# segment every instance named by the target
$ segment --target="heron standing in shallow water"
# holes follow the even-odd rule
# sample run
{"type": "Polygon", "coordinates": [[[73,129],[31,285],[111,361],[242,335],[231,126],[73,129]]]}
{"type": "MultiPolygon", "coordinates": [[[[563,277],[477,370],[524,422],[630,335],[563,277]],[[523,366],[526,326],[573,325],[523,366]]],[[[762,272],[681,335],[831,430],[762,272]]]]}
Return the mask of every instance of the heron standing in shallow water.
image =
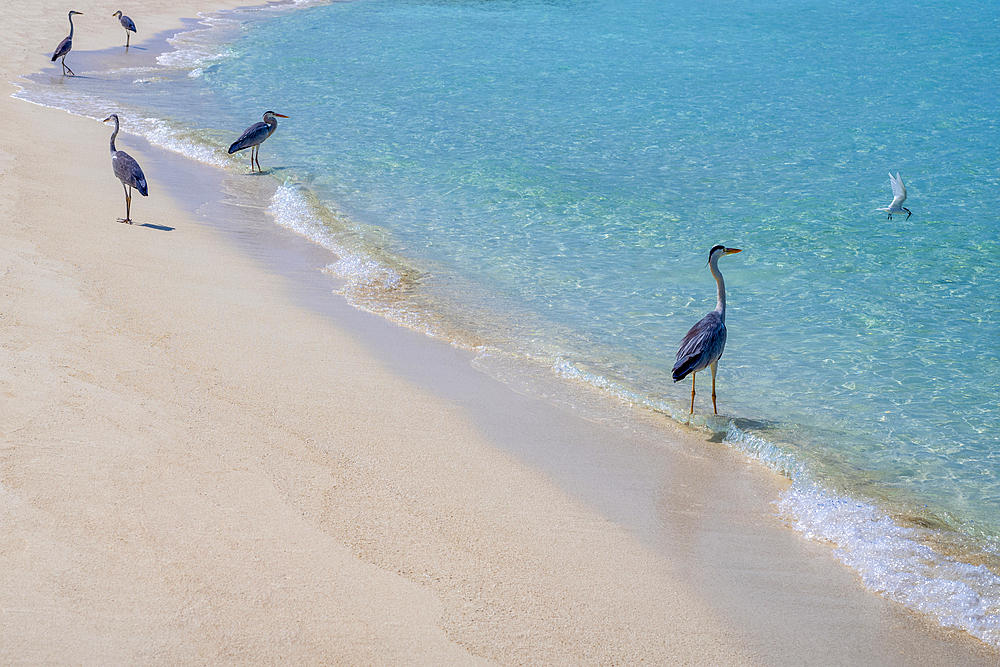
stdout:
{"type": "Polygon", "coordinates": [[[136,27],[133,21],[130,17],[123,15],[120,10],[115,12],[112,16],[118,18],[121,25],[125,30],[127,38],[126,49],[130,48],[129,47],[130,32],[136,32],[136,27]]]}
{"type": "Polygon", "coordinates": [[[266,111],[263,115],[263,121],[254,124],[247,128],[229,148],[227,153],[231,154],[251,147],[251,168],[253,173],[255,157],[258,171],[262,171],[259,162],[259,146],[265,140],[276,130],[278,124],[275,117],[288,118],[288,116],[271,111],[266,111]]]}
{"type": "Polygon", "coordinates": [[[62,40],[56,48],[50,60],[54,63],[57,59],[62,58],[63,75],[65,76],[67,72],[72,76],[75,76],[74,72],[65,64],[65,58],[72,48],[72,41],[74,29],[72,15],[82,15],[82,12],[74,11],[69,11],[68,15],[70,26],[70,30],[69,35],[62,40]]]}
{"type": "Polygon", "coordinates": [[[910,210],[902,206],[907,197],[907,192],[904,184],[898,172],[894,178],[890,172],[889,177],[893,193],[893,199],[888,207],[880,208],[876,210],[888,213],[888,220],[892,220],[892,214],[895,213],[907,212],[907,221],[912,214],[910,210]]]}
{"type": "Polygon", "coordinates": [[[722,245],[716,245],[710,250],[709,263],[711,272],[717,283],[718,290],[717,303],[715,310],[706,315],[689,330],[682,340],[672,372],[673,382],[678,382],[689,374],[692,374],[691,414],[693,414],[695,395],[695,381],[697,372],[707,367],[711,367],[713,411],[717,414],[715,381],[718,362],[724,350],[727,336],[727,332],[725,324],[726,294],[723,277],[718,268],[718,260],[725,255],[739,253],[742,249],[728,248],[722,245]]]}
{"type": "Polygon", "coordinates": [[[129,155],[123,151],[118,151],[115,146],[115,140],[120,128],[118,114],[112,114],[102,122],[114,121],[115,128],[110,140],[110,148],[112,156],[112,163],[114,174],[122,183],[126,200],[126,218],[117,220],[123,223],[132,224],[130,216],[131,189],[135,188],[142,196],[149,196],[145,177],[138,163],[129,155]]]}

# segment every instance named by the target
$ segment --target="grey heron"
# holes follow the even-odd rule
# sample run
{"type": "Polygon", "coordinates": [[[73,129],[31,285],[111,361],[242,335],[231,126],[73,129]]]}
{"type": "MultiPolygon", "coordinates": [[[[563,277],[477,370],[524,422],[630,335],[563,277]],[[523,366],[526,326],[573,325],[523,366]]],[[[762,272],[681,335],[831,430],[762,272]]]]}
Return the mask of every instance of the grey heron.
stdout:
{"type": "Polygon", "coordinates": [[[102,122],[114,121],[115,127],[110,139],[110,149],[112,156],[112,163],[114,174],[122,183],[126,200],[126,218],[117,220],[123,223],[132,224],[130,217],[131,191],[133,187],[143,196],[148,196],[147,182],[139,165],[132,157],[123,151],[116,150],[115,140],[119,132],[120,124],[117,114],[112,114],[102,122]]]}
{"type": "Polygon", "coordinates": [[[50,60],[54,63],[57,59],[62,58],[63,76],[68,72],[70,75],[75,76],[74,72],[65,64],[65,58],[72,48],[72,42],[74,27],[72,19],[73,15],[82,15],[82,12],[74,11],[69,11],[68,15],[70,26],[70,30],[69,35],[62,40],[56,48],[50,60]]]}
{"type": "Polygon", "coordinates": [[[907,221],[912,214],[910,210],[902,206],[907,197],[907,193],[906,188],[898,172],[894,178],[890,172],[889,177],[893,193],[893,199],[888,207],[880,208],[876,210],[888,213],[888,220],[892,220],[892,214],[895,213],[907,212],[907,221]]]}
{"type": "Polygon", "coordinates": [[[125,30],[127,38],[126,49],[129,49],[130,32],[136,32],[136,27],[133,21],[130,17],[123,15],[120,10],[115,12],[112,16],[118,18],[121,25],[125,30]]]}
{"type": "Polygon", "coordinates": [[[255,157],[258,171],[262,171],[259,162],[259,146],[265,140],[276,130],[278,124],[275,117],[288,118],[288,116],[271,111],[266,111],[263,115],[263,121],[254,124],[247,128],[229,148],[227,153],[231,154],[251,147],[251,171],[253,171],[255,157]]]}
{"type": "Polygon", "coordinates": [[[682,340],[672,372],[673,382],[678,382],[689,374],[692,374],[691,414],[693,414],[695,395],[695,381],[697,372],[707,367],[711,367],[713,411],[717,414],[715,381],[718,362],[724,350],[727,336],[725,323],[726,301],[726,292],[723,277],[718,268],[718,260],[723,256],[741,252],[741,249],[729,248],[722,245],[716,245],[711,248],[708,262],[711,272],[717,283],[718,291],[716,308],[691,327],[682,340]]]}

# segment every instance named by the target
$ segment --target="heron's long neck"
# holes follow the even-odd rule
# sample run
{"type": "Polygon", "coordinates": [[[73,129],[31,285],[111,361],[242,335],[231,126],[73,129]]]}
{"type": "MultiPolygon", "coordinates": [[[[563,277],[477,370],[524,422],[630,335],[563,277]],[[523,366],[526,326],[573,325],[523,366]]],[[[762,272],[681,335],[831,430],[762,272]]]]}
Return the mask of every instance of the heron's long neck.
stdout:
{"type": "Polygon", "coordinates": [[[116,119],[115,125],[115,129],[110,139],[110,149],[111,153],[117,153],[116,149],[115,142],[116,137],[119,132],[119,124],[116,119]]]}
{"type": "Polygon", "coordinates": [[[70,39],[72,39],[74,30],[73,22],[72,18],[72,14],[68,15],[70,26],[69,40],[70,39]]]}
{"type": "Polygon", "coordinates": [[[278,123],[276,118],[270,116],[266,118],[265,117],[264,121],[268,126],[269,130],[268,131],[268,136],[273,133],[276,129],[278,123]]]}
{"type": "Polygon", "coordinates": [[[723,322],[725,322],[726,300],[726,292],[724,280],[722,275],[718,268],[717,263],[718,258],[714,258],[710,263],[710,270],[717,283],[718,290],[717,297],[717,305],[715,311],[719,313],[723,322]]]}

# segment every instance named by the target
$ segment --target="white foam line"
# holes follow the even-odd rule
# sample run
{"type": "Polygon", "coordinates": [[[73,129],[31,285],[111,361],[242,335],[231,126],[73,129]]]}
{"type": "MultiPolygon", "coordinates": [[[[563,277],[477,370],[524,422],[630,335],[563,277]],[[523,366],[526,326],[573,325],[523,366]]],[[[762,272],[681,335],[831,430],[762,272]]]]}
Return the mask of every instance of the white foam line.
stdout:
{"type": "Polygon", "coordinates": [[[778,503],[782,512],[793,521],[793,527],[809,539],[825,541],[836,546],[835,555],[845,564],[859,573],[865,586],[909,608],[936,617],[942,626],[959,628],[991,645],[1000,647],[1000,578],[983,565],[970,565],[942,555],[919,541],[920,530],[902,527],[873,505],[837,496],[814,485],[796,484],[778,503]]]}
{"type": "Polygon", "coordinates": [[[322,246],[327,248],[337,255],[338,260],[326,268],[328,272],[347,281],[351,285],[390,291],[399,287],[402,283],[402,278],[399,273],[383,265],[365,253],[350,250],[336,241],[321,220],[314,215],[306,199],[295,186],[282,185],[275,193],[268,211],[279,225],[291,230],[322,246]]]}
{"type": "Polygon", "coordinates": [[[942,626],[959,628],[993,646],[1000,647],[1000,578],[983,565],[971,565],[939,553],[920,540],[928,531],[900,526],[884,511],[874,505],[838,495],[811,481],[806,470],[791,457],[767,441],[730,425],[725,441],[792,479],[794,484],[777,502],[780,513],[807,539],[827,542],[835,547],[834,554],[841,562],[858,572],[867,588],[914,610],[936,618],[942,626]]]}

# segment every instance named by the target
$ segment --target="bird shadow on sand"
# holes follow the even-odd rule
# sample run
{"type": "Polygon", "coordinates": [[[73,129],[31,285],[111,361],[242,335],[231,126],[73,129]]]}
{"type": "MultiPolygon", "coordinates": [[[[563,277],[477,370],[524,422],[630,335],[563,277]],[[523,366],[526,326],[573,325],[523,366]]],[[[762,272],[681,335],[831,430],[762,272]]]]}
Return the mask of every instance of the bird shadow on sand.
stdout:
{"type": "Polygon", "coordinates": [[[154,230],[167,232],[176,230],[174,229],[176,228],[167,226],[154,224],[150,223],[142,223],[134,226],[149,228],[154,230]]]}

